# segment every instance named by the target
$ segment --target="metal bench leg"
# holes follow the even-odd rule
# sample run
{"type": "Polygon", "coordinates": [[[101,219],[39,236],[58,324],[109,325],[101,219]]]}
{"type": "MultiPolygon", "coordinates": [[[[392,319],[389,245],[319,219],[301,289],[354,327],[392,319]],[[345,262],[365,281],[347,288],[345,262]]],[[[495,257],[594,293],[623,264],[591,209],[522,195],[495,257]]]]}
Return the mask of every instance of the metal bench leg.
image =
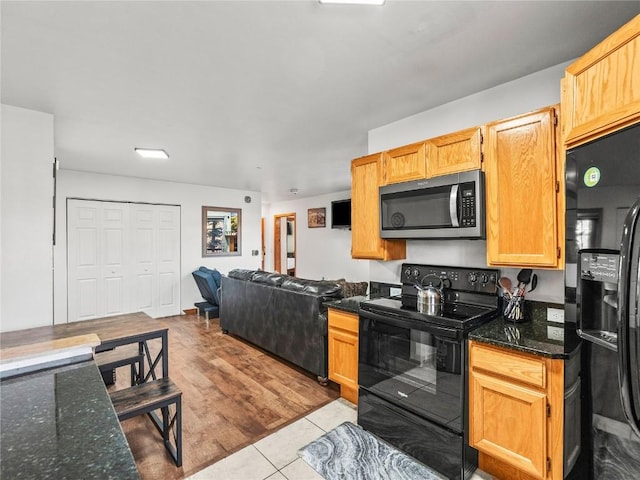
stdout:
{"type": "Polygon", "coordinates": [[[179,397],[176,403],[176,439],[175,437],[177,459],[176,460],[176,464],[178,467],[182,465],[182,420],[181,401],[181,397],[179,397]]]}
{"type": "Polygon", "coordinates": [[[162,414],[162,429],[161,431],[166,449],[167,449],[178,467],[182,466],[182,432],[181,397],[178,397],[175,402],[176,413],[171,417],[170,416],[169,406],[161,408],[162,414]],[[171,444],[171,431],[173,427],[174,431],[173,438],[175,446],[171,444]]]}
{"type": "Polygon", "coordinates": [[[133,386],[137,384],[139,379],[138,374],[136,370],[136,364],[134,363],[132,363],[130,367],[131,371],[131,386],[133,386]]]}

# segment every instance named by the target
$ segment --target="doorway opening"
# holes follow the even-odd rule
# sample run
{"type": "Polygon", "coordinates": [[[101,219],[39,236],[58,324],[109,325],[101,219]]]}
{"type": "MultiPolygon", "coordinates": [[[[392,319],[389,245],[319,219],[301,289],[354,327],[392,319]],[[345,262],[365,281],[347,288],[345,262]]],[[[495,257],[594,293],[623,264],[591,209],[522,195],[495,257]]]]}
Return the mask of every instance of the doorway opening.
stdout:
{"type": "Polygon", "coordinates": [[[296,275],[296,213],[274,214],[274,271],[281,273],[285,273],[292,276],[296,275]]]}

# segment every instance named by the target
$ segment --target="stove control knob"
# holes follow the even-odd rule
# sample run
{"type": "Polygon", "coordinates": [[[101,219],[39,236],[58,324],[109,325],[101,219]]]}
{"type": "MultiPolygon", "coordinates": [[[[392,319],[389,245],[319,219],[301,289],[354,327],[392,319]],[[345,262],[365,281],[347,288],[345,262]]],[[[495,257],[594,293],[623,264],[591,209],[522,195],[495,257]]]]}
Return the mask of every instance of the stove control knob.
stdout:
{"type": "Polygon", "coordinates": [[[420,271],[416,268],[414,268],[412,272],[413,277],[418,278],[420,275],[420,271]]]}
{"type": "Polygon", "coordinates": [[[478,279],[477,277],[477,273],[475,272],[471,272],[467,275],[467,279],[470,284],[472,284],[476,283],[478,279]]]}
{"type": "Polygon", "coordinates": [[[404,270],[404,273],[405,277],[410,278],[411,276],[411,269],[412,268],[408,267],[404,270]]]}
{"type": "Polygon", "coordinates": [[[483,273],[480,277],[480,280],[483,285],[485,285],[487,284],[489,280],[489,276],[487,274],[483,273]]]}

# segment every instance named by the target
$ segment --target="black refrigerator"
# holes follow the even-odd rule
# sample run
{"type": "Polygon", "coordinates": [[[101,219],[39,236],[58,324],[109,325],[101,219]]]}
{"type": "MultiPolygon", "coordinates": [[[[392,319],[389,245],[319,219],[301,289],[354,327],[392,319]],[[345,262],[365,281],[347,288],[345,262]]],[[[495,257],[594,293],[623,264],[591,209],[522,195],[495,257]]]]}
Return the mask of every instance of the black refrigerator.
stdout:
{"type": "Polygon", "coordinates": [[[621,480],[640,479],[640,316],[638,311],[640,292],[639,256],[640,246],[640,123],[566,151],[566,258],[565,281],[565,347],[579,354],[579,402],[575,402],[573,414],[565,399],[565,439],[577,433],[579,448],[565,453],[565,477],[572,479],[592,479],[621,480]],[[567,460],[567,453],[574,455],[567,460]]]}

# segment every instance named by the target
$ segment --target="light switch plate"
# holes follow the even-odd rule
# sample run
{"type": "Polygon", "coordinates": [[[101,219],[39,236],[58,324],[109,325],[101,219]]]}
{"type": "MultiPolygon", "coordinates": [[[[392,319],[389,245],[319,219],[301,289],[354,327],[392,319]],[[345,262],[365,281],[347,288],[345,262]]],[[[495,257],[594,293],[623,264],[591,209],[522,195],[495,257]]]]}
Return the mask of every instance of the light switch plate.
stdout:
{"type": "Polygon", "coordinates": [[[564,310],[555,308],[547,308],[547,321],[552,322],[560,323],[564,323],[564,310]]]}

